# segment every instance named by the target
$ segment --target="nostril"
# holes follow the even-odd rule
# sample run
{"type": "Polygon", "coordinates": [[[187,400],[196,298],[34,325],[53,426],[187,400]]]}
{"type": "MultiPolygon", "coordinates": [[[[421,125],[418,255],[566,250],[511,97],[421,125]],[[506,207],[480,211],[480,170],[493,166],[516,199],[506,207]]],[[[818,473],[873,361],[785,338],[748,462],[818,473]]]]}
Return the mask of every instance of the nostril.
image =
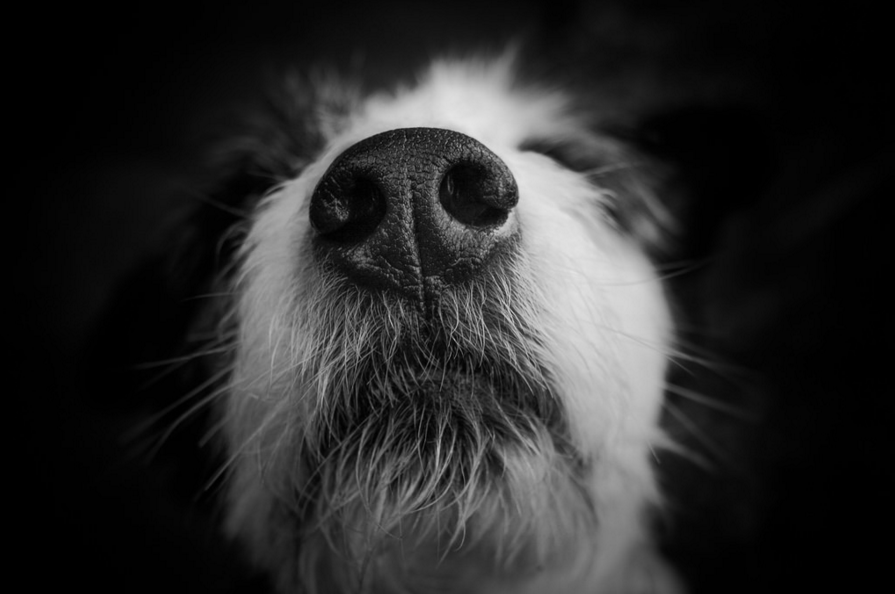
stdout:
{"type": "Polygon", "coordinates": [[[312,226],[320,235],[337,242],[356,242],[361,240],[372,232],[384,218],[386,210],[386,199],[383,192],[373,180],[360,176],[350,177],[341,184],[321,183],[315,190],[311,199],[309,216],[312,226]]]}
{"type": "Polygon", "coordinates": [[[510,210],[518,203],[518,192],[512,176],[503,174],[498,168],[484,166],[477,163],[460,163],[454,165],[445,172],[439,187],[439,201],[446,212],[459,222],[472,227],[484,227],[500,225],[505,222],[510,210]]]}

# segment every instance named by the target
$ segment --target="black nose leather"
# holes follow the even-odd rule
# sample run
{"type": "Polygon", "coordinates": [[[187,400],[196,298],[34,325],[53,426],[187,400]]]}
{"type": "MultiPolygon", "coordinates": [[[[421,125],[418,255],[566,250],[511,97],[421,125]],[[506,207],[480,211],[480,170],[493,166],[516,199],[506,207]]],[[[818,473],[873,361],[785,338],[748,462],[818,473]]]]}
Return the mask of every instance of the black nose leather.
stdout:
{"type": "Polygon", "coordinates": [[[393,291],[410,298],[421,300],[438,294],[446,286],[464,281],[481,272],[497,253],[505,252],[517,236],[515,220],[509,215],[519,200],[516,182],[506,165],[481,143],[459,132],[432,128],[406,128],[380,133],[352,145],[332,163],[311,196],[309,215],[315,235],[316,254],[325,265],[353,282],[372,289],[393,291]]]}

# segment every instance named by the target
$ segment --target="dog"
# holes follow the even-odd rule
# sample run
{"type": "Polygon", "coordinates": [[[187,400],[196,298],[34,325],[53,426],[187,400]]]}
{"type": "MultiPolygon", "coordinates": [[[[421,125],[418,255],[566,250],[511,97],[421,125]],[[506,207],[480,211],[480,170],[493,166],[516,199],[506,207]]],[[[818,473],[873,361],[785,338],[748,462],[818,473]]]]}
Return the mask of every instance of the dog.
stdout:
{"type": "MultiPolygon", "coordinates": [[[[542,44],[523,58],[438,62],[419,83],[374,96],[319,72],[277,80],[268,105],[236,112],[233,126],[204,126],[220,101],[241,99],[252,45],[268,47],[284,39],[301,66],[331,59],[344,71],[353,48],[383,48],[375,65],[403,72],[440,39],[473,48],[471,36],[494,41],[517,8],[488,16],[454,4],[429,19],[410,18],[408,5],[346,11],[341,4],[315,19],[302,3],[282,12],[225,10],[210,28],[205,13],[142,12],[132,28],[46,25],[64,54],[50,76],[41,62],[14,73],[29,98],[13,143],[26,158],[13,205],[12,339],[27,365],[14,364],[11,422],[20,432],[12,451],[18,550],[43,585],[89,584],[92,591],[268,592],[272,591],[666,591],[717,592],[788,591],[835,583],[874,586],[885,563],[874,543],[886,498],[891,407],[885,349],[877,346],[891,307],[877,281],[886,263],[893,155],[873,43],[883,40],[862,26],[879,20],[861,11],[802,10],[798,3],[672,9],[544,2],[542,44]],[[173,139],[192,124],[220,132],[201,171],[173,139]],[[360,194],[338,189],[364,179],[361,160],[372,164],[360,194]],[[734,387],[719,377],[743,369],[734,387]]],[[[392,78],[369,67],[373,85],[392,78]]]]}
{"type": "Polygon", "coordinates": [[[221,445],[224,530],[283,593],[390,592],[682,592],[681,580],[660,555],[650,530],[663,503],[652,459],[673,446],[659,426],[667,368],[675,353],[675,327],[662,279],[648,255],[661,249],[671,220],[654,194],[647,163],[560,90],[522,81],[512,51],[498,57],[435,61],[415,85],[366,97],[348,82],[291,78],[244,132],[222,144],[215,160],[234,173],[209,196],[219,222],[202,221],[216,241],[189,239],[182,260],[193,261],[191,270],[217,268],[211,297],[191,300],[190,333],[215,337],[191,356],[214,361],[199,405],[212,408],[212,440],[221,445]]]}

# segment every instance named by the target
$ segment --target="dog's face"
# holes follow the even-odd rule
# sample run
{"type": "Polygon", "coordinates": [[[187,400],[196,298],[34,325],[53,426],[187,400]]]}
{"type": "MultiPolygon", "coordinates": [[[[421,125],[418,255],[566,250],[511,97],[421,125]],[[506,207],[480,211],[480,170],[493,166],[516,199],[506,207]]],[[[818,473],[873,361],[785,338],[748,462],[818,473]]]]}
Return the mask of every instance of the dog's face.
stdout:
{"type": "Polygon", "coordinates": [[[231,475],[227,500],[227,527],[272,574],[283,592],[528,591],[627,591],[651,579],[659,592],[673,589],[673,579],[651,555],[644,514],[658,496],[648,456],[662,442],[657,425],[672,328],[662,286],[645,255],[645,242],[655,241],[657,211],[639,177],[638,162],[595,129],[563,93],[516,82],[510,58],[491,61],[437,63],[415,87],[361,99],[328,86],[302,125],[321,136],[323,149],[265,197],[252,214],[233,282],[233,365],[221,412],[231,475]]]}

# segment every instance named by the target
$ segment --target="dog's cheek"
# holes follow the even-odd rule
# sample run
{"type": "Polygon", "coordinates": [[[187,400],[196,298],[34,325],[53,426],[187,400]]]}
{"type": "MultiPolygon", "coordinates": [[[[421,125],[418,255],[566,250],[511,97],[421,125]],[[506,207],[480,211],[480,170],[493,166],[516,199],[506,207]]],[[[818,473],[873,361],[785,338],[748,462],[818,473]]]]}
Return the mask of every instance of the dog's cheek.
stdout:
{"type": "Polygon", "coordinates": [[[305,260],[300,240],[308,226],[305,217],[301,217],[303,187],[291,185],[268,197],[255,215],[242,255],[240,269],[232,288],[235,295],[238,340],[237,357],[228,404],[231,407],[251,406],[263,409],[275,404],[273,395],[289,393],[278,389],[280,372],[294,349],[291,342],[301,290],[313,284],[312,269],[305,260]],[[301,276],[305,282],[298,283],[301,276]]]}
{"type": "Polygon", "coordinates": [[[524,259],[530,267],[528,273],[540,294],[542,326],[552,342],[545,355],[554,367],[581,447],[590,452],[598,451],[617,436],[637,433],[639,439],[652,439],[661,396],[672,324],[661,284],[640,248],[611,224],[604,207],[609,197],[581,176],[562,169],[539,157],[514,162],[520,189],[519,215],[524,259]]]}

